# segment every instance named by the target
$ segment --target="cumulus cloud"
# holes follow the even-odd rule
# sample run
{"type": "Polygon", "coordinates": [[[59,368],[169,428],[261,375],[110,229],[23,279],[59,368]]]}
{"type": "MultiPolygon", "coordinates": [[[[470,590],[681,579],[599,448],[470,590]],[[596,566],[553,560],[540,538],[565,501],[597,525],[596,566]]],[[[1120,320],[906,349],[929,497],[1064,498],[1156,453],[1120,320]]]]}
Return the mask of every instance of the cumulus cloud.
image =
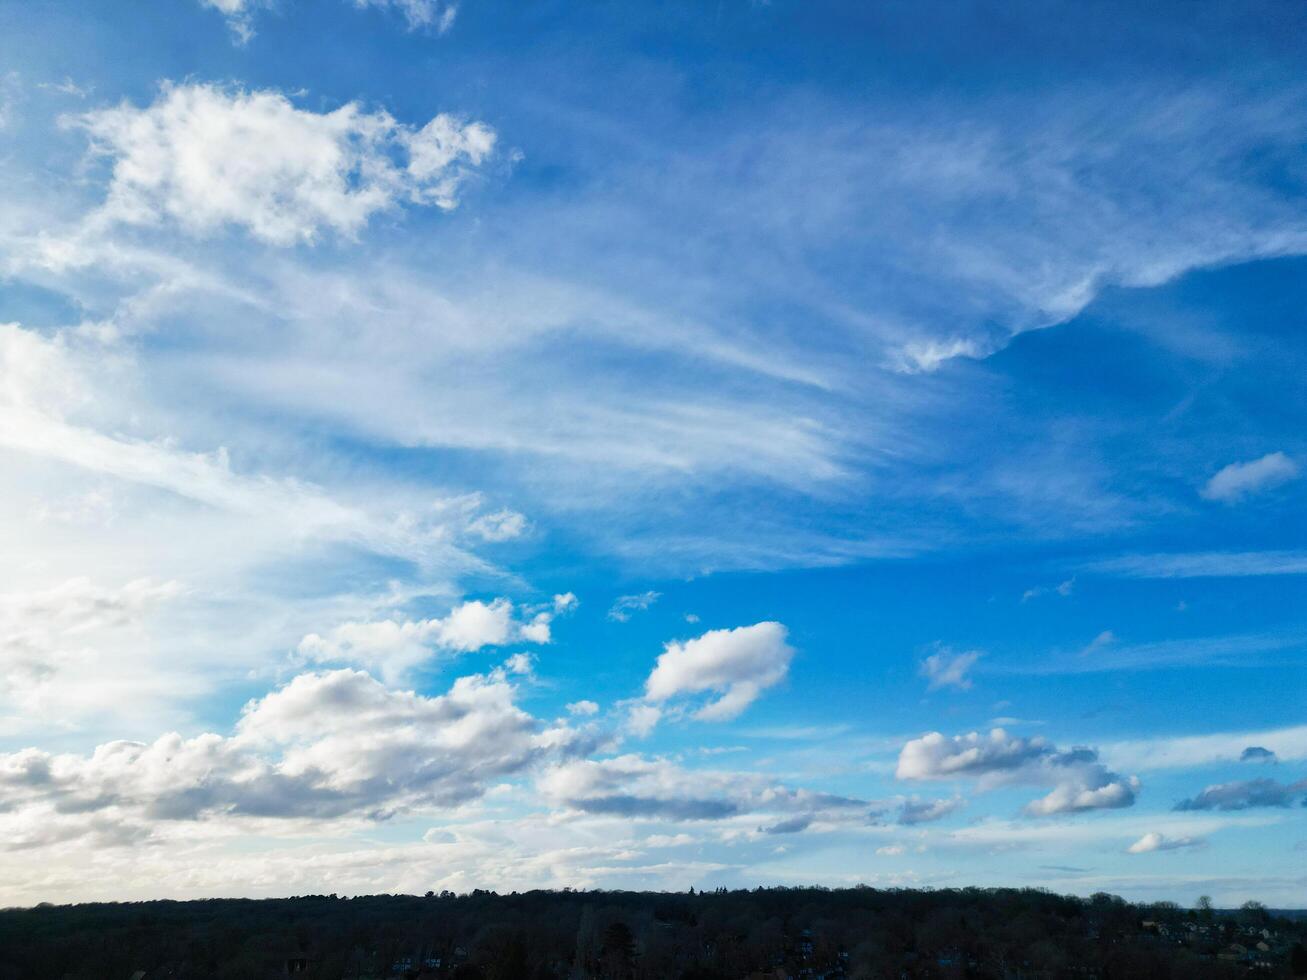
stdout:
{"type": "Polygon", "coordinates": [[[744,627],[708,631],[693,640],[668,642],[646,682],[646,700],[660,703],[680,695],[713,692],[721,696],[699,708],[694,717],[711,721],[728,720],[737,716],[765,690],[777,684],[786,676],[794,651],[787,641],[787,629],[778,622],[767,621],[744,627]]]}
{"type": "Polygon", "coordinates": [[[588,717],[597,714],[599,706],[596,702],[589,700],[579,700],[579,701],[568,703],[565,708],[571,715],[582,717],[588,717]]]}
{"type": "Polygon", "coordinates": [[[623,727],[625,732],[638,738],[647,737],[655,728],[662,717],[662,709],[655,705],[636,703],[628,707],[626,719],[623,727]]]}
{"type": "Polygon", "coordinates": [[[1251,780],[1236,781],[1208,786],[1199,794],[1176,804],[1174,809],[1182,811],[1218,810],[1227,811],[1266,807],[1287,807],[1301,801],[1307,794],[1307,778],[1287,785],[1265,777],[1251,780]]]}
{"type": "Polygon", "coordinates": [[[942,780],[963,778],[976,780],[982,789],[1008,784],[1052,785],[1048,794],[1027,804],[1026,813],[1037,816],[1131,806],[1140,787],[1137,777],[1126,778],[1105,768],[1094,749],[1078,747],[1063,751],[1041,737],[1020,738],[997,727],[985,735],[975,732],[949,738],[936,731],[906,743],[900,752],[895,775],[902,780],[942,780]]]}
{"type": "Polygon", "coordinates": [[[940,820],[964,806],[966,801],[959,797],[930,800],[922,800],[914,797],[900,804],[897,821],[901,825],[912,825],[940,820]]]}
{"type": "Polygon", "coordinates": [[[620,596],[614,602],[608,613],[608,618],[618,622],[627,622],[630,618],[632,613],[647,610],[661,597],[661,593],[653,590],[638,594],[620,596]]]}
{"type": "Polygon", "coordinates": [[[209,236],[229,227],[240,227],[261,241],[283,246],[316,240],[324,230],[348,238],[356,236],[374,214],[406,203],[449,210],[457,205],[459,188],[473,170],[493,153],[497,135],[488,126],[440,113],[419,129],[399,122],[383,110],[369,112],[353,102],[325,114],[299,108],[278,91],[246,91],[203,84],[166,85],[153,104],[143,109],[126,102],[64,120],[87,131],[94,152],[113,161],[107,198],[97,214],[98,222],[134,225],[175,224],[192,235],[209,236]]]}
{"type": "Polygon", "coordinates": [[[538,788],[553,804],[589,813],[648,819],[685,820],[716,820],[751,813],[789,814],[790,823],[781,825],[784,829],[763,832],[795,833],[819,818],[861,815],[869,806],[865,801],[783,786],[768,778],[754,774],[712,770],[687,770],[668,760],[629,754],[601,760],[579,759],[548,767],[537,779],[538,788]]]}
{"type": "Polygon", "coordinates": [[[1128,853],[1135,854],[1184,849],[1198,847],[1204,843],[1201,839],[1188,837],[1171,838],[1157,832],[1150,832],[1145,834],[1127,848],[1128,853]]]}
{"type": "Polygon", "coordinates": [[[363,672],[348,669],[299,675],[283,687],[246,705],[232,737],[206,733],[189,739],[172,732],[150,743],[120,741],[103,744],[88,756],[48,753],[32,749],[0,756],[0,788],[6,800],[0,830],[21,830],[54,818],[61,834],[121,831],[131,837],[147,834],[160,822],[239,818],[383,819],[405,809],[453,807],[479,798],[493,781],[521,773],[537,763],[590,749],[587,741],[567,727],[546,728],[516,705],[514,688],[505,670],[459,678],[446,694],[432,697],[387,688],[363,672]]]}
{"type": "Polygon", "coordinates": [[[967,675],[970,670],[983,655],[980,651],[955,652],[949,648],[944,647],[924,659],[919,666],[919,674],[928,680],[928,689],[933,691],[945,687],[951,687],[961,690],[971,689],[972,681],[967,675]]]}
{"type": "Polygon", "coordinates": [[[340,623],[326,634],[310,633],[299,642],[298,653],[307,660],[324,663],[353,663],[381,670],[387,677],[395,678],[438,653],[464,653],[517,642],[548,644],[551,638],[552,609],[537,611],[522,618],[515,614],[515,607],[508,599],[500,598],[489,602],[474,600],[461,603],[443,617],[417,620],[388,620],[340,623]]]}
{"type": "Polygon", "coordinates": [[[520,513],[506,509],[501,510],[479,516],[468,524],[468,532],[489,542],[502,542],[520,537],[526,531],[528,524],[526,517],[520,513]]]}
{"type": "Polygon", "coordinates": [[[1249,497],[1294,479],[1299,475],[1299,466],[1282,452],[1276,451],[1251,461],[1231,463],[1220,470],[1209,479],[1200,492],[1202,498],[1229,504],[1237,503],[1249,497]]]}

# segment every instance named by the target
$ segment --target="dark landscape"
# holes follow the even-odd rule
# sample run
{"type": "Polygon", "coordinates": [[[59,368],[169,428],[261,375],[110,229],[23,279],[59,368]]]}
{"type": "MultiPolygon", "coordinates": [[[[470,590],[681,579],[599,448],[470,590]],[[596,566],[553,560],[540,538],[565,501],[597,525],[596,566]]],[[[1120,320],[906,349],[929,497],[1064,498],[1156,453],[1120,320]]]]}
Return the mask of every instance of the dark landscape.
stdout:
{"type": "Polygon", "coordinates": [[[288,975],[335,980],[378,978],[449,978],[455,980],[755,980],[863,978],[1164,978],[1307,977],[1307,920],[1297,913],[1269,910],[1253,901],[1238,909],[1131,904],[1106,893],[1083,899],[1032,889],[886,890],[785,888],[706,892],[549,891],[344,897],[315,895],[283,899],[52,905],[0,911],[0,980],[190,980],[257,980],[288,975]]]}

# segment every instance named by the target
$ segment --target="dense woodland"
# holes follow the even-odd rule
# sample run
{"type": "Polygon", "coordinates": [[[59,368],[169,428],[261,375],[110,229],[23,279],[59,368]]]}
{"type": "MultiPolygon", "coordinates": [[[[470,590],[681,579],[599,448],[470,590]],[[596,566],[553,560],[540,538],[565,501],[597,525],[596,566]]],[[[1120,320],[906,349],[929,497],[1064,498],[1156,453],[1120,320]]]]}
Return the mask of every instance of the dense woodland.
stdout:
{"type": "Polygon", "coordinates": [[[253,980],[290,975],[306,980],[421,977],[457,980],[668,980],[724,980],[796,978],[1195,978],[1307,976],[1307,921],[1250,903],[1239,910],[1132,904],[1103,893],[1084,900],[1031,889],[910,890],[778,888],[684,894],[582,891],[354,897],[312,896],[273,900],[223,900],[51,906],[0,911],[0,980],[156,980],[190,978],[253,980]]]}

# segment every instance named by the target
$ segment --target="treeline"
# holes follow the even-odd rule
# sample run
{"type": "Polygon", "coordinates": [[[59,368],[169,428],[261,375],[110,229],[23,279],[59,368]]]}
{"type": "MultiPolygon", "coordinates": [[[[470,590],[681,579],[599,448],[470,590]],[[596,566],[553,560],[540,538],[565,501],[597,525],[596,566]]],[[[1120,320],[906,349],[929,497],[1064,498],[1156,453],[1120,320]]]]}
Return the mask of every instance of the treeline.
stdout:
{"type": "Polygon", "coordinates": [[[763,978],[1048,978],[1147,978],[1151,980],[1307,976],[1307,923],[1278,916],[1253,903],[1234,913],[1164,904],[1140,907],[1103,893],[1084,900],[1031,889],[887,890],[863,889],[777,888],[680,894],[603,891],[546,891],[339,898],[335,895],[266,900],[219,900],[54,906],[0,911],[0,980],[128,980],[139,970],[147,980],[256,980],[291,975],[310,980],[731,980],[763,978]]]}

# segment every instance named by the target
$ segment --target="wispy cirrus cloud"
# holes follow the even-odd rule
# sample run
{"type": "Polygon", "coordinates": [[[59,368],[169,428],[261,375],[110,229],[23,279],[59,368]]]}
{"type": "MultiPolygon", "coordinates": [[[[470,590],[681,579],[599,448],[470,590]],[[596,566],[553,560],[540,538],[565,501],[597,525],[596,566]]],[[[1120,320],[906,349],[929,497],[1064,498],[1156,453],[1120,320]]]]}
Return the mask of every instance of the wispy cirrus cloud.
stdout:
{"type": "MultiPolygon", "coordinates": [[[[444,34],[453,26],[460,5],[452,0],[342,0],[361,10],[371,7],[386,10],[394,10],[401,14],[410,30],[430,29],[437,34],[444,34]]],[[[255,36],[254,21],[258,10],[274,8],[275,0],[199,0],[202,6],[211,8],[224,15],[237,45],[247,45],[255,36]]]]}
{"type": "Polygon", "coordinates": [[[1087,571],[1130,578],[1193,578],[1292,575],[1307,574],[1307,552],[1290,550],[1241,552],[1233,551],[1181,552],[1126,555],[1096,561],[1084,566],[1087,571]]]}
{"type": "Polygon", "coordinates": [[[960,690],[971,689],[972,683],[969,673],[984,654],[980,651],[954,651],[950,648],[944,647],[922,659],[918,673],[928,681],[928,690],[932,691],[948,687],[960,690]]]}
{"type": "Polygon", "coordinates": [[[1307,725],[1271,729],[1165,736],[1106,742],[1100,747],[1104,757],[1111,765],[1140,770],[1193,768],[1267,758],[1260,753],[1270,753],[1271,757],[1291,761],[1307,760],[1307,725]],[[1260,750],[1249,757],[1250,745],[1260,750]]]}
{"type": "Polygon", "coordinates": [[[616,622],[628,622],[633,613],[647,611],[661,596],[660,592],[650,590],[642,593],[620,596],[614,601],[607,614],[608,618],[616,622]]]}

